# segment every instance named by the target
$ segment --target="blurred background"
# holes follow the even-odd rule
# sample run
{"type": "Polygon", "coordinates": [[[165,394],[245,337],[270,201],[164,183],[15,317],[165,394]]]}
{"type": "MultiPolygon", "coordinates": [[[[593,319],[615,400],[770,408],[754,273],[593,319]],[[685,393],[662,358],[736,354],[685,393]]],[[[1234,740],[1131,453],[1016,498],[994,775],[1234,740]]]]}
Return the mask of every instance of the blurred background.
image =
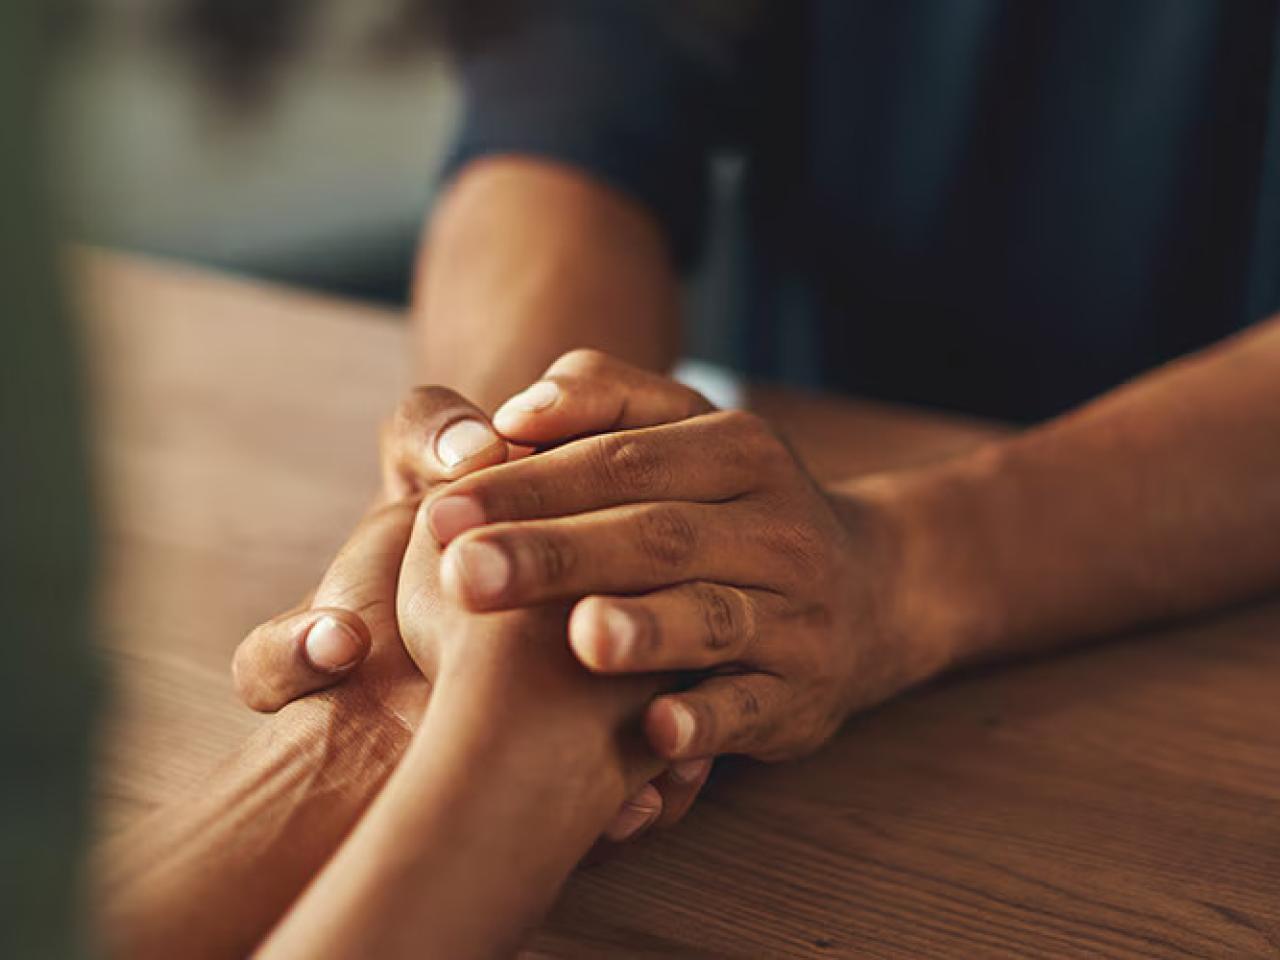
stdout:
{"type": "Polygon", "coordinates": [[[69,55],[58,107],[62,114],[60,154],[74,233],[88,241],[197,261],[231,270],[394,302],[401,299],[434,172],[454,121],[457,103],[444,59],[421,35],[407,38],[403,0],[260,4],[238,0],[83,0],[85,18],[69,55]]]}
{"type": "MultiPolygon", "coordinates": [[[[422,13],[432,5],[395,0],[255,3],[251,0],[83,0],[58,97],[57,160],[73,237],[92,243],[186,260],[232,271],[392,304],[404,303],[417,241],[459,110],[458,97],[441,41],[448,24],[422,13]]],[[[692,356],[728,360],[732,306],[728,299],[739,163],[731,156],[716,162],[708,245],[688,292],[692,356]]]]}

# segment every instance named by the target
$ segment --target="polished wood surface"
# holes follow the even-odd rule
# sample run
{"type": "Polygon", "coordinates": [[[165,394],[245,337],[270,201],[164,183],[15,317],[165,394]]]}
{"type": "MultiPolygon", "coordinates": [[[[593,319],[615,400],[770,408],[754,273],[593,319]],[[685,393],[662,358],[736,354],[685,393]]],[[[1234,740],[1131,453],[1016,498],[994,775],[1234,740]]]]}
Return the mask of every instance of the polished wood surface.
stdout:
{"type": "MultiPolygon", "coordinates": [[[[577,875],[528,950],[533,957],[1090,957],[1280,957],[1280,602],[1058,656],[952,678],[853,721],[826,750],[804,761],[772,767],[722,761],[700,804],[681,826],[577,875]]],[[[103,736],[97,802],[103,832],[114,831],[192,784],[260,721],[233,700],[227,668],[233,647],[250,626],[295,601],[315,580],[374,489],[374,428],[406,382],[406,335],[398,317],[366,307],[151,262],[93,253],[76,257],[91,379],[102,515],[101,641],[116,686],[103,736]]],[[[900,410],[762,390],[755,397],[821,476],[927,461],[982,443],[991,427],[900,410]]]]}

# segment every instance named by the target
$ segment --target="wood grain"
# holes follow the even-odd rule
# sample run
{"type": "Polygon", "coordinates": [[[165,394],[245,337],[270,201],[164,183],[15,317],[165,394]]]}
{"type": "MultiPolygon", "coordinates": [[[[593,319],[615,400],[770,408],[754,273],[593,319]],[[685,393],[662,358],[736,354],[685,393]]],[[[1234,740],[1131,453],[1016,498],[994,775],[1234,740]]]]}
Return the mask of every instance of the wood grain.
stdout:
{"type": "MultiPolygon", "coordinates": [[[[1275,602],[1061,656],[954,677],[854,721],[820,755],[785,766],[721,762],[701,803],[681,826],[575,876],[550,919],[529,941],[529,957],[956,957],[1223,958],[1280,956],[1280,604],[1275,602]]],[[[226,664],[241,634],[309,589],[374,487],[374,427],[404,385],[406,337],[397,317],[355,305],[145,261],[93,253],[76,257],[92,380],[104,525],[101,642],[118,684],[103,743],[97,802],[103,831],[113,830],[193,783],[258,721],[232,698],[226,664]]],[[[928,461],[979,444],[994,428],[897,409],[759,390],[754,397],[822,476],[928,461]]]]}

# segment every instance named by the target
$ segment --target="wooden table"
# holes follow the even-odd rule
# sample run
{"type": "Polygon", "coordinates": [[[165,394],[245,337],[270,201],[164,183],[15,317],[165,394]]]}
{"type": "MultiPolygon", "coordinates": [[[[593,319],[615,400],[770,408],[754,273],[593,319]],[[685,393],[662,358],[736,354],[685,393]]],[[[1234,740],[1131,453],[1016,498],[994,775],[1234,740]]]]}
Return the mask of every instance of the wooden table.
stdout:
{"type": "MultiPolygon", "coordinates": [[[[539,957],[1280,957],[1280,604],[1271,603],[1175,629],[1035,662],[953,678],[856,720],[821,754],[786,766],[722,763],[698,807],[681,826],[577,877],[528,950],[539,957]]],[[[103,641],[117,684],[98,785],[103,830],[116,829],[190,785],[260,721],[234,701],[226,669],[233,646],[251,625],[290,603],[311,586],[374,488],[374,427],[405,383],[406,336],[399,318],[376,309],[148,262],[87,253],[76,266],[87,317],[104,518],[103,641]]],[[[759,397],[820,475],[944,457],[981,441],[991,429],[918,413],[774,393],[759,397]]]]}

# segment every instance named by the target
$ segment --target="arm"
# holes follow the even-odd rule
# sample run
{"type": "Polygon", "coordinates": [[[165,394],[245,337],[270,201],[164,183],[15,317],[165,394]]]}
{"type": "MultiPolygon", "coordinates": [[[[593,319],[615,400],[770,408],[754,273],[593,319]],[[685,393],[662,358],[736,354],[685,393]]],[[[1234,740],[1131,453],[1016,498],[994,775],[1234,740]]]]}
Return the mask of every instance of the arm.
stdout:
{"type": "Polygon", "coordinates": [[[140,957],[247,955],[336,848],[385,781],[410,740],[410,725],[427,695],[427,684],[404,652],[395,628],[394,583],[412,524],[413,506],[400,505],[372,513],[340,554],[315,595],[319,608],[282,618],[278,650],[300,658],[310,625],[325,615],[342,620],[347,628],[372,634],[372,651],[356,677],[331,693],[298,701],[270,718],[245,746],[195,789],[147,817],[99,850],[97,883],[102,940],[110,955],[140,957]],[[361,617],[325,605],[348,603],[361,617]],[[393,585],[389,597],[381,598],[383,580],[393,585]],[[365,563],[357,577],[351,570],[356,560],[365,563]]]}
{"type": "Polygon", "coordinates": [[[549,908],[560,887],[627,794],[657,770],[653,761],[627,760],[620,736],[624,719],[637,719],[650,681],[624,686],[585,674],[563,646],[563,613],[539,635],[495,632],[490,618],[467,631],[467,640],[482,661],[443,670],[426,718],[401,764],[360,825],[265,946],[264,957],[503,957],[516,948],[524,931],[549,908]]]}
{"type": "Polygon", "coordinates": [[[643,368],[667,371],[678,353],[680,324],[676,269],[687,266],[698,250],[706,204],[707,157],[713,138],[727,136],[739,67],[761,15],[758,3],[688,3],[669,8],[639,0],[551,0],[457,50],[458,73],[466,107],[457,141],[446,166],[447,188],[429,225],[417,270],[414,311],[419,330],[418,370],[423,382],[443,383],[464,393],[488,410],[529,382],[559,354],[576,347],[598,347],[643,368]]]}
{"type": "Polygon", "coordinates": [[[560,353],[580,345],[598,346],[645,368],[666,371],[677,357],[680,324],[677,279],[656,219],[636,202],[582,172],[527,156],[481,159],[463,169],[450,186],[432,217],[417,269],[414,310],[417,338],[417,372],[421,382],[447,384],[488,410],[532,380],[560,353]]]}
{"type": "MultiPolygon", "coordinates": [[[[397,587],[415,513],[413,501],[397,501],[371,511],[330,566],[310,601],[255,630],[238,650],[234,674],[243,697],[260,709],[279,709],[233,758],[187,795],[152,814],[99,852],[98,891],[103,941],[111,954],[135,957],[243,955],[256,944],[338,846],[397,765],[421,713],[441,650],[453,635],[436,612],[435,576],[420,575],[412,586],[422,608],[413,618],[416,666],[404,649],[396,609],[397,587]],[[288,702],[345,676],[346,682],[323,694],[288,702]],[[338,623],[317,647],[318,625],[338,623]]],[[[407,398],[388,433],[417,436],[420,450],[416,462],[387,461],[388,481],[429,487],[448,475],[427,461],[458,417],[481,416],[448,390],[423,389],[407,398]]],[[[619,811],[613,825],[624,834],[652,819],[657,798],[648,787],[619,811]]],[[[489,782],[495,795],[513,795],[495,767],[489,782]]],[[[548,761],[549,775],[564,775],[567,771],[548,761]]],[[[551,652],[567,657],[559,643],[551,652]]]]}
{"type": "MultiPolygon", "coordinates": [[[[311,895],[279,948],[286,955],[313,956],[323,951],[309,939],[319,935],[327,950],[393,936],[375,952],[439,943],[438,956],[460,956],[497,935],[504,944],[541,913],[569,871],[630,794],[660,766],[619,749],[618,728],[638,710],[653,681],[601,684],[574,663],[563,644],[563,613],[507,615],[503,628],[441,609],[433,579],[438,555],[431,541],[406,558],[402,593],[412,598],[412,627],[404,631],[418,664],[411,663],[399,636],[388,637],[383,581],[398,578],[414,513],[412,503],[375,510],[337,559],[316,595],[319,603],[346,601],[359,610],[373,636],[372,651],[357,676],[334,691],[287,705],[194,792],[158,811],[104,849],[99,879],[105,945],[112,955],[142,957],[243,955],[250,952],[332,854],[392,775],[391,784],[311,895]],[[420,668],[437,676],[432,708],[420,726],[407,762],[400,762],[428,690],[420,668]],[[360,561],[367,579],[352,576],[351,565],[360,561]]],[[[320,608],[351,622],[342,608],[320,608]]]]}
{"type": "Polygon", "coordinates": [[[512,442],[545,444],[601,430],[623,411],[668,409],[664,425],[573,441],[534,458],[478,472],[428,500],[444,542],[444,586],[474,610],[496,610],[553,599],[575,602],[568,639],[582,663],[601,673],[738,668],[651,704],[646,721],[653,746],[673,762],[732,751],[774,760],[817,748],[847,716],[961,663],[1042,649],[1258,596],[1280,582],[1280,322],[1276,319],[1201,353],[1153,372],[1072,415],[957,459],[918,469],[856,478],[822,491],[781,441],[757,419],[743,414],[694,415],[671,382],[597,357],[585,375],[565,376],[564,360],[548,372],[556,402],[537,411],[504,405],[494,421],[512,442]],[[469,571],[481,543],[505,558],[504,577],[478,580],[469,571]]]}
{"type": "Polygon", "coordinates": [[[420,672],[404,650],[395,609],[396,583],[412,527],[415,501],[399,499],[505,457],[505,449],[475,406],[447,390],[422,387],[406,397],[384,433],[385,505],[371,510],[330,565],[309,601],[254,630],[238,650],[232,673],[243,698],[260,710],[280,709],[242,749],[193,792],[155,812],[100,851],[98,884],[104,940],[113,954],[142,957],[186,955],[197,949],[208,956],[246,953],[262,937],[338,845],[383,784],[409,740],[426,699],[431,671],[420,672]],[[361,667],[349,682],[324,695],[288,702],[350,674],[358,662],[361,667]],[[456,438],[461,425],[471,453],[461,458],[444,455],[465,445],[456,438]]]}
{"type": "Polygon", "coordinates": [[[405,956],[474,957],[500,955],[515,948],[523,931],[546,910],[564,880],[627,795],[660,767],[656,759],[637,749],[627,729],[637,724],[643,701],[657,688],[654,678],[594,678],[580,667],[564,645],[565,609],[550,607],[476,618],[441,600],[435,585],[440,550],[425,523],[420,523],[405,557],[397,599],[405,643],[420,664],[426,656],[438,661],[437,679],[428,712],[400,766],[356,830],[268,942],[265,956],[405,956]],[[450,641],[436,645],[432,634],[447,631],[450,641]]]}
{"type": "Polygon", "coordinates": [[[195,791],[150,816],[100,851],[101,928],[107,955],[138,958],[247,956],[343,839],[385,781],[410,740],[408,731],[382,716],[343,701],[350,695],[345,691],[324,700],[309,697],[274,717],[195,791]]]}
{"type": "Polygon", "coordinates": [[[950,662],[961,662],[1023,652],[1128,629],[1143,623],[1191,614],[1253,597],[1280,585],[1280,319],[1274,319],[1212,348],[1155,371],[1068,416],[955,461],[899,477],[889,476],[847,488],[881,505],[901,533],[903,597],[916,597],[916,613],[902,616],[947,649],[950,662]]]}

